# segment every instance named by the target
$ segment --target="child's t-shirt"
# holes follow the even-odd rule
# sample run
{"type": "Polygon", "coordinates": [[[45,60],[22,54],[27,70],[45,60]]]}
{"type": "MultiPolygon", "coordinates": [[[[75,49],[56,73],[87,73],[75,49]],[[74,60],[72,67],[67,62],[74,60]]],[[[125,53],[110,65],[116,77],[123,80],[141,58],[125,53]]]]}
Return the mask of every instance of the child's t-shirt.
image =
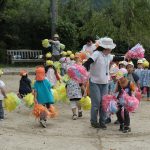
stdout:
{"type": "Polygon", "coordinates": [[[54,102],[54,98],[51,91],[51,87],[52,87],[50,83],[47,79],[42,80],[44,81],[35,81],[34,88],[34,89],[37,93],[37,100],[39,104],[44,104],[48,103],[53,104],[54,102]]]}
{"type": "MultiPolygon", "coordinates": [[[[5,84],[1,79],[0,82],[0,88],[5,88],[5,84]]],[[[0,90],[0,100],[3,100],[4,98],[3,94],[2,94],[0,90]]]]}
{"type": "Polygon", "coordinates": [[[46,75],[47,78],[50,82],[52,86],[55,86],[57,84],[57,80],[56,76],[55,71],[52,67],[50,67],[47,72],[46,75]]]}

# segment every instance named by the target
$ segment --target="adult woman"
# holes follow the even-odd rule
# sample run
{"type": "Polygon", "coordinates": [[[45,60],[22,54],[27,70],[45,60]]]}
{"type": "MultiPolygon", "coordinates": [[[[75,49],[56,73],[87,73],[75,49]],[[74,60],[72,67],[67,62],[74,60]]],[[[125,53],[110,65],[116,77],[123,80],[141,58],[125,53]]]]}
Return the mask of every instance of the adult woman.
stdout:
{"type": "MultiPolygon", "coordinates": [[[[105,121],[106,119],[106,113],[103,111],[101,103],[102,103],[102,97],[106,94],[108,93],[109,72],[109,66],[111,61],[113,61],[113,59],[117,59],[112,55],[110,54],[113,48],[114,49],[116,46],[116,44],[114,44],[112,39],[106,37],[102,38],[97,41],[99,45],[99,47],[93,53],[89,59],[84,64],[88,71],[90,68],[90,95],[92,103],[91,114],[91,123],[92,127],[106,129],[105,121]],[[99,122],[98,119],[98,115],[99,117],[99,122]]],[[[123,57],[119,60],[123,60],[124,59],[123,57]]]]}

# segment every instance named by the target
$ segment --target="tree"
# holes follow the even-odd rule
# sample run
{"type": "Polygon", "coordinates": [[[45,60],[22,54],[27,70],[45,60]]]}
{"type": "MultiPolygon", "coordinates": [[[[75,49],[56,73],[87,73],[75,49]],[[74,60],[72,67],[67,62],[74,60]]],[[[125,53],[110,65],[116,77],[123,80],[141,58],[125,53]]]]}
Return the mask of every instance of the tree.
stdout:
{"type": "Polygon", "coordinates": [[[51,36],[52,38],[55,33],[56,33],[57,21],[57,0],[51,0],[51,4],[50,2],[51,6],[50,8],[51,8],[50,12],[51,10],[51,36]]]}

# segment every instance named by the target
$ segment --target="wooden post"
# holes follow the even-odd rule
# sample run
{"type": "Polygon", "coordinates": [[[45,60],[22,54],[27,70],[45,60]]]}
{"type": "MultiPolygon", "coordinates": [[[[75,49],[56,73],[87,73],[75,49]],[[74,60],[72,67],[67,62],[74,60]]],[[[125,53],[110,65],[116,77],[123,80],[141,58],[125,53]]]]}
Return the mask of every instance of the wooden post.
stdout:
{"type": "Polygon", "coordinates": [[[51,1],[50,5],[51,5],[50,9],[52,10],[50,10],[51,14],[51,39],[56,32],[57,18],[57,0],[51,0],[50,3],[51,1]]]}

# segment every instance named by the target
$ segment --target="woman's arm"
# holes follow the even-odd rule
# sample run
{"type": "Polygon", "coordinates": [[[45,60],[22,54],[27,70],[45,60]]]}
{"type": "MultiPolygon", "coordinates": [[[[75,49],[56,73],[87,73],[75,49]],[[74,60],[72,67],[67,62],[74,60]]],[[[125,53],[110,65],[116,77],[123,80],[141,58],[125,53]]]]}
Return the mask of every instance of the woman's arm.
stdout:
{"type": "Polygon", "coordinates": [[[90,65],[95,61],[91,58],[89,58],[83,65],[87,70],[87,72],[90,68],[90,65]]]}
{"type": "Polygon", "coordinates": [[[6,97],[6,92],[5,88],[0,88],[1,90],[1,92],[4,97],[5,99],[6,97]]]}

